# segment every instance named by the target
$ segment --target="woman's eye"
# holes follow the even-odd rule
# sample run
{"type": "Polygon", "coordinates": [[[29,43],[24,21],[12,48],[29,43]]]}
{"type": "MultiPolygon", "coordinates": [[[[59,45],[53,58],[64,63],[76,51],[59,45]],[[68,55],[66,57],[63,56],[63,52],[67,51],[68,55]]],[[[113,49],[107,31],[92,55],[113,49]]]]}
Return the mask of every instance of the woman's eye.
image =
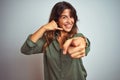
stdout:
{"type": "Polygon", "coordinates": [[[61,18],[65,19],[68,17],[64,16],[61,18]]]}

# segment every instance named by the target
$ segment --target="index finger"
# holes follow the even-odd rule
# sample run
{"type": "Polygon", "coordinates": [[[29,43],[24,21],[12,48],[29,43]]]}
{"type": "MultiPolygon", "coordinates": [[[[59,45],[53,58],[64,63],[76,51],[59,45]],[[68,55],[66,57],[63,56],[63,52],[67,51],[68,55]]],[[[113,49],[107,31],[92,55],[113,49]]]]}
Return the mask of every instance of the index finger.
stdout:
{"type": "Polygon", "coordinates": [[[63,28],[61,28],[57,27],[56,30],[63,30],[63,28]]]}

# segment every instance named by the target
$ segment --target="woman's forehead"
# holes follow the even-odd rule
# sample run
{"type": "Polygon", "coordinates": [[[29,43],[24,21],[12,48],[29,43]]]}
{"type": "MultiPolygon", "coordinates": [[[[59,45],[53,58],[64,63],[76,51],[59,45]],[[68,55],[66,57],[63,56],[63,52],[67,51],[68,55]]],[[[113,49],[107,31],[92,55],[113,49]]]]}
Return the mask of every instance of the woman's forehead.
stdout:
{"type": "Polygon", "coordinates": [[[61,13],[61,17],[63,15],[70,15],[71,11],[70,9],[66,9],[62,11],[64,12],[61,13]]]}

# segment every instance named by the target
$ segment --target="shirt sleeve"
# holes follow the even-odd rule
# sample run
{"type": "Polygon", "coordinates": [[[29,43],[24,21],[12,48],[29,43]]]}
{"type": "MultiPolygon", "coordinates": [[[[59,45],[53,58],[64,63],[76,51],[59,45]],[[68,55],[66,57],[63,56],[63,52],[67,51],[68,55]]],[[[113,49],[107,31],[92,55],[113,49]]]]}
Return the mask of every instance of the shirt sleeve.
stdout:
{"type": "Polygon", "coordinates": [[[42,53],[42,48],[45,43],[45,40],[42,38],[40,38],[35,44],[30,38],[31,35],[28,36],[28,37],[21,48],[21,52],[24,54],[28,55],[33,54],[42,53]]]}
{"type": "Polygon", "coordinates": [[[78,33],[73,36],[75,37],[84,37],[86,41],[86,45],[85,52],[86,56],[87,56],[90,50],[90,42],[88,38],[81,33],[78,33]]]}

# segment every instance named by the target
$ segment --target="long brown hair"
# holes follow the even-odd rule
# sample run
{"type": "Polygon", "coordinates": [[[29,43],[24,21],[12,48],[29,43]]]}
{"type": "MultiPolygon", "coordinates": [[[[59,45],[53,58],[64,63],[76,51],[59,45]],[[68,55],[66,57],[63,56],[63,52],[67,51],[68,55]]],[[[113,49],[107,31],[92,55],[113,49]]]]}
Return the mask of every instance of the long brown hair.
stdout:
{"type": "MultiPolygon", "coordinates": [[[[67,37],[68,39],[71,35],[72,36],[77,33],[77,31],[78,27],[77,27],[76,23],[78,20],[78,19],[75,8],[69,3],[64,1],[56,3],[53,7],[50,15],[49,22],[51,22],[53,20],[57,22],[58,22],[59,18],[64,10],[66,9],[70,9],[71,10],[70,15],[71,16],[74,18],[74,24],[72,30],[70,31],[68,36],[67,37]]],[[[55,35],[56,31],[47,31],[45,34],[45,38],[47,42],[46,43],[43,48],[45,49],[48,45],[52,42],[55,35]]],[[[59,28],[59,25],[58,26],[59,28]]]]}

